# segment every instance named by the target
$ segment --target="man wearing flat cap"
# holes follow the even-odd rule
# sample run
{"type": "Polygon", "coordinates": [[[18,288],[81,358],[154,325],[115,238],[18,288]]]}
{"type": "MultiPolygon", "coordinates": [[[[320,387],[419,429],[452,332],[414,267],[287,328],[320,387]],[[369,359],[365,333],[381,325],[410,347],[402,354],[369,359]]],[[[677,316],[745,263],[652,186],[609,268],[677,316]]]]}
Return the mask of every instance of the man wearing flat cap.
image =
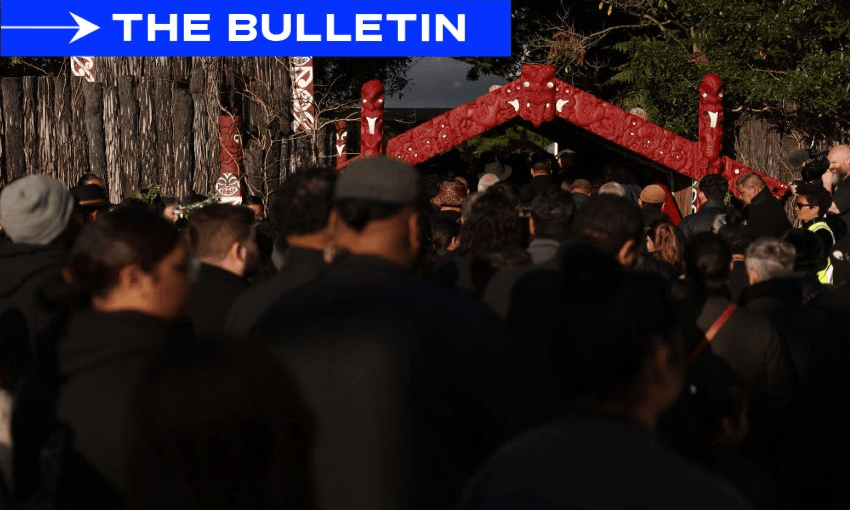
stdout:
{"type": "Polygon", "coordinates": [[[666,194],[663,188],[655,183],[647,186],[641,191],[638,202],[644,221],[645,228],[649,228],[656,220],[662,220],[670,222],[669,218],[661,209],[666,199],[666,194]]]}
{"type": "Polygon", "coordinates": [[[536,423],[551,411],[537,378],[526,365],[497,317],[482,303],[455,290],[439,288],[413,278],[411,270],[422,248],[421,215],[428,206],[417,171],[405,162],[384,157],[358,159],[346,167],[337,179],[330,226],[336,256],[322,276],[281,297],[254,326],[251,337],[270,345],[294,377],[316,419],[317,429],[314,452],[317,505],[327,510],[368,507],[373,510],[443,508],[457,499],[465,479],[503,440],[536,423]]]}

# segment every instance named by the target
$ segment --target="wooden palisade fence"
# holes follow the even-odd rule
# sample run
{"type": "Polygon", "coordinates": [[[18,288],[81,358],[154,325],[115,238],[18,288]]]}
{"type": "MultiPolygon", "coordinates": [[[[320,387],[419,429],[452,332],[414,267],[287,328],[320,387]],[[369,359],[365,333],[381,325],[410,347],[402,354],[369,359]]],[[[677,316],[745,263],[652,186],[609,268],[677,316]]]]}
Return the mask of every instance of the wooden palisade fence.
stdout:
{"type": "Polygon", "coordinates": [[[210,194],[219,171],[220,146],[218,128],[220,115],[241,115],[245,174],[249,188],[246,193],[269,194],[293,169],[297,162],[309,161],[318,154],[319,164],[334,164],[321,159],[333,156],[332,125],[314,137],[294,136],[291,130],[291,84],[287,59],[267,58],[174,58],[148,57],[144,58],[97,58],[94,83],[72,75],[4,78],[0,82],[0,185],[29,172],[51,175],[71,185],[84,173],[92,172],[106,177],[110,200],[115,202],[148,185],[159,184],[165,194],[186,197],[193,193],[210,194]]]}

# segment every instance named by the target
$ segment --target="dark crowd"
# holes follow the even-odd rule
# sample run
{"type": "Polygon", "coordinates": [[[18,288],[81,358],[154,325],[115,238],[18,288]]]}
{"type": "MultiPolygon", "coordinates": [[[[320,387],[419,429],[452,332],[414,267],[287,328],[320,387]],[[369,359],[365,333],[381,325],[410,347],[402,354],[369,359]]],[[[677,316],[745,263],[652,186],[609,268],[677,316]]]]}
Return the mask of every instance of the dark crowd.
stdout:
{"type": "Polygon", "coordinates": [[[185,201],[147,192],[116,205],[109,202],[102,177],[87,173],[73,189],[49,177],[28,174],[0,190],[0,396],[0,439],[0,509],[462,509],[850,509],[850,346],[844,314],[850,311],[850,146],[838,145],[827,154],[829,166],[816,181],[795,183],[791,197],[775,198],[757,173],[742,174],[734,185],[712,174],[698,182],[699,212],[671,218],[672,194],[663,182],[631,178],[627,168],[590,180],[577,171],[575,152],[539,153],[511,165],[487,152],[466,172],[419,168],[385,157],[357,159],[341,170],[306,168],[291,174],[269,200],[247,195],[240,206],[197,195],[185,201]]]}

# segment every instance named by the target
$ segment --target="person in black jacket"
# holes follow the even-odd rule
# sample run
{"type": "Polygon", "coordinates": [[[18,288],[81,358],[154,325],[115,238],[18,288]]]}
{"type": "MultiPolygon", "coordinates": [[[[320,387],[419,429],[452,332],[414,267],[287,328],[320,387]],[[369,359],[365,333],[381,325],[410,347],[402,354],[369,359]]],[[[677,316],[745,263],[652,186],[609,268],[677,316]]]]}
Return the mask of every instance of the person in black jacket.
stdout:
{"type": "Polygon", "coordinates": [[[501,442],[552,415],[546,393],[495,315],[473,297],[414,279],[411,271],[423,246],[421,214],[426,206],[417,172],[405,163],[384,157],[363,158],[349,165],[337,180],[330,226],[338,255],[320,277],[282,296],[255,325],[251,337],[270,345],[295,379],[318,424],[314,461],[319,506],[325,509],[358,508],[385,510],[400,508],[446,508],[458,497],[464,480],[501,442]]]}
{"type": "MultiPolygon", "coordinates": [[[[75,311],[57,349],[55,373],[49,373],[50,367],[42,366],[42,387],[52,381],[59,384],[58,391],[23,393],[16,403],[13,425],[16,464],[15,481],[32,489],[51,482],[39,477],[39,452],[49,437],[34,437],[34,431],[50,430],[44,422],[53,420],[54,429],[63,423],[70,431],[70,442],[64,455],[77,459],[76,464],[86,466],[87,470],[69,469],[60,474],[72,478],[87,471],[118,493],[124,489],[125,439],[129,429],[128,414],[131,396],[150,362],[164,344],[189,337],[190,329],[180,318],[187,316],[192,268],[186,241],[171,223],[154,213],[139,209],[117,209],[86,228],[75,243],[71,256],[71,272],[75,283],[87,299],[86,304],[75,311]]],[[[95,508],[94,502],[103,497],[103,491],[89,488],[90,479],[64,484],[72,493],[55,495],[61,500],[60,507],[95,508]]],[[[30,496],[19,491],[18,497],[30,496]]]]}
{"type": "Polygon", "coordinates": [[[284,239],[287,247],[283,255],[283,263],[273,277],[247,290],[237,297],[232,306],[226,322],[227,333],[237,337],[246,337],[254,324],[278,298],[287,292],[312,280],[325,269],[324,252],[330,241],[328,223],[332,202],[333,188],[338,173],[330,169],[302,169],[287,178],[278,191],[272,204],[271,215],[272,224],[277,236],[284,239]]]}
{"type": "Polygon", "coordinates": [[[38,346],[40,335],[56,323],[65,321],[71,304],[72,292],[62,276],[67,263],[67,250],[77,231],[79,223],[74,214],[74,199],[64,184],[54,179],[38,175],[29,175],[13,182],[4,188],[0,197],[0,223],[11,241],[0,244],[0,329],[3,333],[0,348],[5,373],[3,382],[11,388],[34,360],[45,354],[49,355],[50,346],[38,346]]]}
{"type": "Polygon", "coordinates": [[[698,193],[701,206],[699,211],[683,218],[678,226],[684,235],[688,239],[701,232],[713,232],[715,218],[731,211],[723,202],[728,192],[728,181],[720,174],[711,174],[700,180],[698,193]]]}
{"type": "Polygon", "coordinates": [[[238,294],[249,287],[245,279],[256,267],[259,260],[259,251],[256,241],[256,232],[252,227],[255,213],[247,207],[224,204],[216,204],[199,209],[192,214],[189,224],[190,249],[200,262],[200,271],[193,286],[191,314],[196,336],[204,338],[223,337],[227,315],[238,294]]]}
{"type": "Polygon", "coordinates": [[[773,196],[762,178],[754,172],[747,172],[736,181],[739,193],[746,206],[744,210],[747,227],[753,239],[761,237],[771,237],[778,238],[791,227],[788,217],[781,203],[773,196]]]}
{"type": "Polygon", "coordinates": [[[674,509],[751,508],[740,493],[728,483],[686,460],[661,445],[654,432],[661,414],[675,402],[681,390],[684,372],[681,332],[662,279],[655,274],[624,271],[612,256],[583,244],[568,248],[568,258],[586,261],[582,266],[564,264],[557,318],[563,348],[557,353],[575,399],[567,417],[524,434],[502,446],[467,483],[458,506],[461,510],[579,508],[610,509],[633,508],[674,509]]]}

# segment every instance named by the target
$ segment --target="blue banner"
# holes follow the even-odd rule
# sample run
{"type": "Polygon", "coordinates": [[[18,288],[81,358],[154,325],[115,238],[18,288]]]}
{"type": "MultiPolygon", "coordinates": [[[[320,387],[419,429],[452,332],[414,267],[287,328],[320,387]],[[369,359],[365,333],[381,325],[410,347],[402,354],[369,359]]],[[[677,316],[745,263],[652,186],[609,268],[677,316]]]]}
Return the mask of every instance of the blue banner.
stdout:
{"type": "Polygon", "coordinates": [[[345,57],[410,57],[469,56],[492,57],[510,55],[511,17],[510,0],[308,0],[303,2],[255,0],[243,2],[164,1],[47,0],[35,3],[30,0],[3,0],[0,15],[0,56],[286,56],[345,57]]]}

